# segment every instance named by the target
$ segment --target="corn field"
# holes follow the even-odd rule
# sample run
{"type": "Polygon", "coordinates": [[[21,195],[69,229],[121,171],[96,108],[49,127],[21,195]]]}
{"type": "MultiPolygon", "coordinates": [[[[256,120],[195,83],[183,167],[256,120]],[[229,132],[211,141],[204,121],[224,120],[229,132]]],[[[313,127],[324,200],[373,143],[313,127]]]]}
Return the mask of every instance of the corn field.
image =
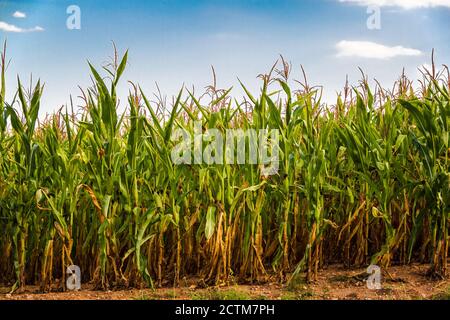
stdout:
{"type": "Polygon", "coordinates": [[[78,113],[70,105],[41,121],[38,116],[44,88],[39,81],[30,89],[25,89],[19,78],[13,100],[7,102],[5,82],[7,62],[6,45],[1,56],[0,137],[0,281],[15,290],[38,284],[43,291],[65,286],[66,268],[73,264],[81,267],[83,283],[91,282],[98,288],[179,286],[185,277],[196,277],[211,285],[264,282],[270,279],[288,283],[302,276],[313,282],[323,266],[338,263],[353,267],[376,264],[385,268],[392,264],[429,263],[429,277],[443,278],[448,275],[450,211],[449,136],[450,104],[450,80],[447,68],[425,72],[418,89],[403,75],[392,89],[371,88],[365,74],[357,87],[345,87],[333,107],[321,102],[321,88],[310,86],[306,80],[293,83],[289,78],[291,67],[282,58],[267,75],[260,75],[261,91],[255,96],[241,83],[245,98],[235,99],[230,90],[218,89],[214,82],[201,97],[184,88],[171,102],[149,99],[138,85],[131,83],[125,113],[119,113],[117,87],[127,64],[127,53],[102,69],[88,65],[94,85],[82,91],[84,106],[78,113]],[[201,121],[203,129],[277,129],[280,133],[278,174],[264,178],[259,165],[176,165],[171,162],[172,134],[178,127],[193,133],[193,121],[201,121]]]}

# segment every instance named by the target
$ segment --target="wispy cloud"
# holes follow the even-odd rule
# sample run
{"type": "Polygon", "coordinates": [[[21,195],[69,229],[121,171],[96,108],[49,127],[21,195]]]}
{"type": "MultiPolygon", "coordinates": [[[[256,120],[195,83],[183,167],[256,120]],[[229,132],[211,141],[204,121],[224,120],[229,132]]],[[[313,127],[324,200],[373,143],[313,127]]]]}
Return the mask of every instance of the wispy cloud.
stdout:
{"type": "Polygon", "coordinates": [[[26,14],[25,13],[20,11],[17,11],[13,13],[13,17],[16,18],[26,18],[26,14]]]}
{"type": "Polygon", "coordinates": [[[382,7],[384,6],[395,7],[400,7],[406,9],[424,8],[437,7],[446,7],[450,8],[450,0],[339,0],[339,2],[352,3],[365,6],[374,5],[382,7]]]}
{"type": "Polygon", "coordinates": [[[33,28],[27,29],[21,28],[11,24],[5,23],[7,22],[0,21],[0,31],[16,33],[23,33],[36,32],[40,32],[45,31],[45,29],[39,26],[37,26],[33,28]]]}
{"type": "Polygon", "coordinates": [[[39,26],[37,26],[31,29],[28,29],[28,31],[35,32],[41,32],[45,31],[45,29],[39,26]]]}
{"type": "Polygon", "coordinates": [[[337,43],[336,47],[338,51],[337,56],[340,57],[357,57],[373,59],[389,59],[401,56],[418,56],[423,55],[421,51],[416,49],[401,47],[403,46],[395,46],[391,47],[376,43],[367,41],[350,41],[344,40],[337,43]]]}

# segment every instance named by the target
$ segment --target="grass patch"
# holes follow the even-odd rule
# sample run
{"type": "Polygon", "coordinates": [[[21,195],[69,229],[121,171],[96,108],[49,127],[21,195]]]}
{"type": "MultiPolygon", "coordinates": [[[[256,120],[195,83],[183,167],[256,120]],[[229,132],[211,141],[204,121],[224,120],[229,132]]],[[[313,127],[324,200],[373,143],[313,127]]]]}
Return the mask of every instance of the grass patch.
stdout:
{"type": "Polygon", "coordinates": [[[297,289],[293,289],[289,287],[281,296],[281,300],[305,300],[310,299],[314,296],[314,292],[308,288],[309,287],[305,285],[301,287],[298,286],[297,289]]]}
{"type": "Polygon", "coordinates": [[[196,292],[191,295],[191,300],[252,300],[250,295],[240,290],[236,289],[228,289],[224,290],[216,289],[210,289],[204,291],[196,292]]]}
{"type": "Polygon", "coordinates": [[[296,300],[307,300],[314,297],[314,293],[311,291],[305,291],[301,292],[288,292],[284,293],[281,297],[281,300],[287,300],[291,301],[296,300]]]}
{"type": "Polygon", "coordinates": [[[157,296],[150,296],[146,294],[141,294],[133,298],[133,300],[140,300],[144,301],[149,300],[159,300],[159,297],[157,296]]]}
{"type": "Polygon", "coordinates": [[[450,285],[447,289],[433,296],[432,300],[450,300],[450,285]]]}

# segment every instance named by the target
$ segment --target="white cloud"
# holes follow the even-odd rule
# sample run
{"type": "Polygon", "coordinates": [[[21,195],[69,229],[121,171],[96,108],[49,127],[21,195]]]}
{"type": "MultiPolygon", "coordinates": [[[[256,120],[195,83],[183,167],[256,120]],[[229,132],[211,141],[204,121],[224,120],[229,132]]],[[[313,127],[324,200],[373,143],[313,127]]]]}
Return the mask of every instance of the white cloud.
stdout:
{"type": "Polygon", "coordinates": [[[26,18],[26,14],[24,12],[16,11],[15,13],[14,11],[13,17],[16,18],[26,18]]]}
{"type": "Polygon", "coordinates": [[[11,24],[5,23],[7,22],[0,21],[0,31],[16,33],[21,33],[36,32],[40,32],[45,30],[45,29],[39,26],[33,27],[35,28],[25,29],[21,28],[11,24]]]}
{"type": "Polygon", "coordinates": [[[360,5],[367,6],[373,5],[383,7],[383,6],[396,7],[400,7],[406,9],[424,8],[437,7],[446,7],[450,8],[450,0],[339,0],[339,2],[352,3],[360,5]]]}
{"type": "Polygon", "coordinates": [[[421,51],[416,49],[401,47],[403,46],[395,46],[391,47],[376,43],[367,41],[350,41],[344,40],[337,43],[336,47],[338,51],[337,56],[340,57],[356,57],[376,59],[389,59],[400,56],[418,56],[423,55],[421,51]]]}

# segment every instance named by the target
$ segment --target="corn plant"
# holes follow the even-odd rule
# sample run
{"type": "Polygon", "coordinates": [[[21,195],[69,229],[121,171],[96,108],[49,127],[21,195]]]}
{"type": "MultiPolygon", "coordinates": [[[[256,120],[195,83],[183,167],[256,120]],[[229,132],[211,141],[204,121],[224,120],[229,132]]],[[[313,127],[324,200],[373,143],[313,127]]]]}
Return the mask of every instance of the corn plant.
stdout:
{"type": "MultiPolygon", "coordinates": [[[[215,82],[201,97],[184,87],[170,104],[162,99],[152,101],[137,84],[131,83],[125,113],[119,113],[118,85],[125,73],[129,53],[101,69],[89,64],[94,86],[82,90],[84,106],[80,115],[71,108],[62,109],[43,121],[39,121],[40,100],[45,90],[39,81],[28,91],[19,79],[12,101],[7,101],[5,84],[7,65],[5,45],[0,61],[0,252],[0,281],[10,284],[13,291],[35,283],[45,292],[65,285],[65,271],[72,263],[81,267],[83,282],[93,282],[99,290],[114,287],[150,287],[181,284],[184,277],[194,276],[209,284],[225,284],[233,282],[266,282],[274,275],[281,281],[293,281],[303,274],[313,282],[324,264],[341,263],[348,267],[363,266],[374,263],[387,267],[392,263],[429,262],[431,277],[447,277],[449,241],[449,137],[448,122],[450,115],[449,82],[443,73],[424,75],[422,92],[415,92],[404,76],[398,81],[395,92],[370,88],[366,79],[337,99],[335,107],[322,103],[320,88],[308,86],[306,78],[296,90],[289,78],[290,67],[283,59],[281,72],[275,68],[262,77],[260,92],[256,95],[240,83],[246,95],[241,101],[232,97],[232,89],[217,89],[215,82]],[[265,176],[260,165],[248,163],[240,164],[173,163],[171,155],[178,143],[173,134],[180,129],[191,138],[192,158],[209,151],[206,136],[196,137],[196,133],[216,129],[224,135],[229,130],[275,130],[279,133],[277,174],[265,176]]],[[[246,160],[253,154],[247,136],[245,151],[246,160]]]]}

